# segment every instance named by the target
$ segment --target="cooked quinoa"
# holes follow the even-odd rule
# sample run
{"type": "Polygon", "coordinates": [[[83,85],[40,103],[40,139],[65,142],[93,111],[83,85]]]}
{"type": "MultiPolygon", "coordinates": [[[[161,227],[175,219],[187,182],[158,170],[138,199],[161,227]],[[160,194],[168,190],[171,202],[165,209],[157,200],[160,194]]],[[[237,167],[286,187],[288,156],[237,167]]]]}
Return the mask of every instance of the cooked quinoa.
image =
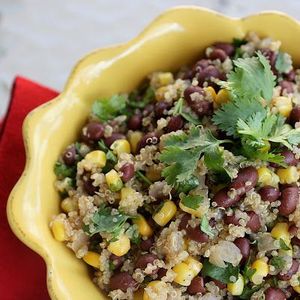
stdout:
{"type": "Polygon", "coordinates": [[[183,67],[177,72],[155,72],[145,79],[142,85],[133,92],[95,101],[87,121],[77,141],[67,147],[57,161],[54,168],[57,178],[55,185],[61,196],[61,212],[53,218],[50,224],[54,237],[68,247],[93,270],[95,284],[112,299],[133,299],[135,292],[141,290],[144,300],[212,299],[298,299],[300,291],[300,203],[299,198],[300,148],[300,70],[293,67],[291,56],[280,49],[281,43],[268,38],[261,39],[254,33],[250,33],[243,39],[234,39],[232,43],[220,42],[210,45],[193,65],[183,67]]]}

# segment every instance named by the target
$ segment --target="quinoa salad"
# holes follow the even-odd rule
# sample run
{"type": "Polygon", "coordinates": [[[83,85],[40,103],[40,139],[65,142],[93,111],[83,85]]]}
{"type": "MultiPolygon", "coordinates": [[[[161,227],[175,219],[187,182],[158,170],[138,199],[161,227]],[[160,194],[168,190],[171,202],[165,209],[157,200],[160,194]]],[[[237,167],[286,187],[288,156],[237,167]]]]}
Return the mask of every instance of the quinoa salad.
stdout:
{"type": "Polygon", "coordinates": [[[299,199],[300,155],[300,70],[294,67],[291,56],[281,49],[281,42],[249,33],[242,39],[235,39],[231,42],[218,42],[206,48],[193,65],[185,66],[175,72],[159,71],[149,75],[137,89],[127,94],[118,94],[96,100],[76,142],[69,145],[57,160],[54,169],[57,178],[55,186],[61,196],[60,213],[52,218],[50,227],[55,239],[65,243],[90,269],[93,283],[111,299],[133,299],[138,291],[143,300],[201,299],[206,300],[233,299],[269,300],[300,299],[300,206],[299,199]]]}

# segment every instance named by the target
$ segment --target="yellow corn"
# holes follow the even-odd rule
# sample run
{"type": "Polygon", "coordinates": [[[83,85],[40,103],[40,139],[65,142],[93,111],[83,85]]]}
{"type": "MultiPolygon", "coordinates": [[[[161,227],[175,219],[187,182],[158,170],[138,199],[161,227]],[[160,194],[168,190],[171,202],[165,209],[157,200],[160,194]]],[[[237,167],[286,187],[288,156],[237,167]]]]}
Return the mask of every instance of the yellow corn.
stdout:
{"type": "Polygon", "coordinates": [[[230,96],[229,92],[225,89],[221,89],[217,94],[215,100],[215,104],[216,102],[217,106],[219,106],[230,101],[230,96]]]}
{"type": "Polygon", "coordinates": [[[300,285],[296,286],[294,286],[293,288],[299,295],[300,293],[300,285]]]}
{"type": "Polygon", "coordinates": [[[121,193],[121,201],[125,201],[127,198],[131,197],[135,194],[135,190],[131,188],[127,187],[123,187],[121,190],[120,195],[121,193]]]}
{"type": "Polygon", "coordinates": [[[292,102],[291,98],[287,97],[279,96],[281,97],[277,97],[272,100],[272,106],[275,107],[282,116],[287,117],[289,116],[291,112],[293,107],[292,106],[292,102]]]}
{"type": "Polygon", "coordinates": [[[114,141],[112,145],[110,147],[114,154],[115,154],[119,157],[122,153],[130,153],[131,151],[130,143],[125,139],[121,139],[114,141]]]}
{"type": "Polygon", "coordinates": [[[291,240],[290,234],[288,230],[289,229],[289,225],[287,223],[279,222],[281,223],[277,223],[273,228],[271,232],[271,236],[276,239],[280,240],[281,239],[288,245],[290,244],[291,240]]]}
{"type": "Polygon", "coordinates": [[[100,255],[98,253],[90,251],[89,251],[84,255],[83,259],[86,263],[95,268],[100,268],[100,255]]]}
{"type": "Polygon", "coordinates": [[[201,262],[200,262],[196,259],[191,256],[190,256],[183,262],[186,263],[188,265],[193,272],[194,276],[196,276],[201,270],[203,266],[201,262]]]}
{"type": "Polygon", "coordinates": [[[205,92],[209,95],[212,101],[215,101],[216,99],[217,94],[216,93],[214,88],[210,86],[204,88],[205,92]]]}
{"type": "Polygon", "coordinates": [[[195,276],[194,274],[194,270],[188,265],[185,263],[183,262],[178,264],[173,267],[173,270],[176,274],[174,281],[179,284],[184,286],[188,286],[190,285],[192,280],[195,276]]]}
{"type": "Polygon", "coordinates": [[[133,223],[137,225],[139,233],[143,236],[148,237],[152,236],[153,235],[153,231],[152,229],[146,220],[142,215],[138,215],[137,217],[133,219],[133,223]]]}
{"type": "Polygon", "coordinates": [[[242,294],[244,287],[244,279],[242,275],[240,274],[239,273],[237,281],[233,283],[228,283],[227,286],[227,290],[234,296],[238,296],[242,294]]]}
{"type": "Polygon", "coordinates": [[[300,177],[296,167],[294,166],[290,166],[286,168],[281,168],[277,170],[277,174],[279,177],[281,185],[282,184],[289,184],[294,183],[298,181],[300,177]]]}
{"type": "Polygon", "coordinates": [[[85,157],[85,161],[86,161],[96,166],[96,167],[103,168],[106,164],[106,156],[105,152],[104,152],[100,150],[94,150],[96,151],[89,152],[85,157]]]}
{"type": "Polygon", "coordinates": [[[58,220],[54,220],[51,227],[54,238],[58,241],[62,241],[61,242],[66,240],[66,235],[64,225],[62,221],[58,220]]]}
{"type": "Polygon", "coordinates": [[[250,280],[255,284],[257,285],[262,283],[264,276],[265,278],[268,274],[269,270],[268,264],[262,259],[256,259],[252,264],[251,268],[255,270],[254,274],[252,275],[250,280]]]}
{"type": "Polygon", "coordinates": [[[263,186],[270,185],[275,187],[278,186],[279,178],[277,175],[266,167],[261,167],[257,170],[258,172],[258,182],[263,186]]]}
{"type": "Polygon", "coordinates": [[[123,183],[119,175],[116,170],[112,169],[107,173],[105,175],[106,181],[108,186],[110,190],[114,192],[118,191],[122,188],[123,184],[123,183]]]}
{"type": "Polygon", "coordinates": [[[264,142],[264,146],[259,149],[260,152],[265,153],[266,153],[270,150],[271,146],[270,142],[266,140],[264,142]]]}
{"type": "Polygon", "coordinates": [[[160,180],[161,176],[161,170],[157,168],[157,166],[155,165],[153,165],[149,167],[146,172],[146,176],[150,181],[154,182],[160,180]]]}
{"type": "Polygon", "coordinates": [[[160,86],[165,86],[174,82],[174,78],[172,73],[170,72],[161,72],[157,74],[158,84],[160,86]]]}
{"type": "Polygon", "coordinates": [[[68,213],[73,211],[77,211],[78,209],[78,202],[74,199],[68,197],[64,199],[61,203],[61,208],[64,212],[68,213]]]}
{"type": "Polygon", "coordinates": [[[133,131],[129,133],[128,134],[128,138],[131,148],[132,153],[135,154],[137,149],[137,146],[139,142],[143,136],[143,133],[139,131],[133,131]]]}
{"type": "Polygon", "coordinates": [[[144,290],[143,299],[144,300],[153,300],[153,298],[150,298],[147,292],[147,288],[151,288],[152,291],[153,289],[153,292],[160,293],[158,292],[167,288],[167,284],[165,282],[157,280],[156,280],[149,283],[148,284],[144,290]]]}
{"type": "Polygon", "coordinates": [[[173,201],[167,200],[160,209],[153,217],[153,219],[158,225],[163,226],[167,224],[173,217],[176,214],[177,208],[173,201]]]}
{"type": "Polygon", "coordinates": [[[126,254],[130,249],[130,240],[127,235],[123,234],[124,235],[119,236],[118,240],[113,242],[110,242],[107,248],[110,252],[117,256],[122,256],[126,254]]]}
{"type": "Polygon", "coordinates": [[[208,210],[209,206],[209,203],[205,201],[199,204],[198,208],[196,209],[191,208],[184,205],[182,201],[180,201],[179,204],[179,206],[183,211],[192,215],[199,218],[203,216],[208,210]]]}
{"type": "Polygon", "coordinates": [[[166,90],[167,92],[167,87],[165,86],[163,86],[159,88],[155,91],[155,97],[157,101],[162,101],[165,99],[165,95],[164,97],[166,90]]]}

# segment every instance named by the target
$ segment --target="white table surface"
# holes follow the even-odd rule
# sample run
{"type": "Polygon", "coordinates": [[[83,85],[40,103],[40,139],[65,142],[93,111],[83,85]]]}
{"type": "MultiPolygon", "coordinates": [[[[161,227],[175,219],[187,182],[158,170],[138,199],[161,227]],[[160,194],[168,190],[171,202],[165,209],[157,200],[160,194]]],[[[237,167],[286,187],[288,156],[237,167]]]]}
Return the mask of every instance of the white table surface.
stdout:
{"type": "Polygon", "coordinates": [[[86,53],[96,48],[125,41],[135,36],[158,14],[167,8],[177,5],[186,5],[190,4],[204,6],[234,17],[245,16],[249,14],[263,10],[280,10],[300,19],[300,0],[253,0],[249,1],[241,0],[136,0],[22,0],[0,0],[0,115],[5,112],[9,95],[9,90],[14,77],[19,74],[25,76],[56,89],[61,90],[72,67],[77,60],[86,53]]]}

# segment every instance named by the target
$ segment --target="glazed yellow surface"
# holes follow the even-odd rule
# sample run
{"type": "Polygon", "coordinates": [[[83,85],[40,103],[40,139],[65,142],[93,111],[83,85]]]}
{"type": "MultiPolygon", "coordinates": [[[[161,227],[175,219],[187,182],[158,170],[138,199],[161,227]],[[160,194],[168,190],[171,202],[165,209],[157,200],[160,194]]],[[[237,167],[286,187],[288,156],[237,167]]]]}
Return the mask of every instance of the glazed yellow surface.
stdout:
{"type": "Polygon", "coordinates": [[[232,19],[211,11],[197,7],[178,7],[165,12],[151,23],[138,37],[124,44],[97,50],[83,58],[75,67],[62,93],[54,100],[32,111],[27,117],[23,126],[23,133],[27,156],[27,161],[24,173],[11,193],[7,208],[8,217],[11,228],[20,240],[43,257],[47,265],[47,282],[49,293],[52,299],[66,300],[105,299],[90,278],[86,264],[78,259],[63,243],[58,242],[52,237],[49,227],[51,216],[59,212],[59,197],[54,188],[54,179],[53,166],[57,158],[66,146],[75,140],[88,115],[92,102],[98,98],[121,92],[127,92],[135,88],[146,75],[157,70],[175,70],[182,65],[193,62],[200,57],[204,48],[217,41],[231,41],[233,37],[242,38],[248,31],[254,31],[263,37],[268,36],[282,41],[282,49],[291,54],[296,65],[300,63],[300,23],[281,13],[267,12],[240,19],[232,19]]]}

